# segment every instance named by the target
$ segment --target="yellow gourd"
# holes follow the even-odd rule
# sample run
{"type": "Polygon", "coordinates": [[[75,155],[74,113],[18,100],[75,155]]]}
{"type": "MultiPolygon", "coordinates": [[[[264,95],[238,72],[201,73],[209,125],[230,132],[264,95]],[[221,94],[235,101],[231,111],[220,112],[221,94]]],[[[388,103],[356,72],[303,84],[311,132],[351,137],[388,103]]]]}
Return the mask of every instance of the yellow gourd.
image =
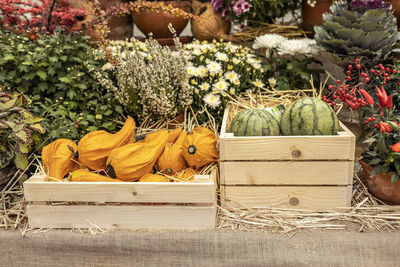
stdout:
{"type": "Polygon", "coordinates": [[[169,179],[161,175],[155,174],[147,174],[140,178],[138,182],[169,182],[169,179]]]}
{"type": "Polygon", "coordinates": [[[190,167],[195,168],[199,168],[214,161],[219,157],[216,146],[217,142],[217,138],[214,132],[206,128],[202,127],[197,127],[191,132],[193,133],[188,134],[183,146],[183,156],[190,167]]]}
{"type": "MultiPolygon", "coordinates": [[[[176,174],[174,177],[188,181],[194,181],[194,178],[197,173],[196,171],[191,168],[187,168],[177,173],[176,174]]],[[[178,180],[176,180],[176,182],[181,182],[178,180]]]]}
{"type": "Polygon", "coordinates": [[[108,157],[113,149],[120,147],[128,143],[135,130],[135,122],[133,118],[129,117],[125,122],[124,125],[120,131],[114,134],[111,134],[103,130],[91,132],[83,137],[78,144],[78,157],[80,162],[85,166],[93,170],[105,170],[106,166],[106,162],[108,157]]]}
{"type": "Polygon", "coordinates": [[[180,171],[185,168],[186,162],[182,154],[182,146],[187,136],[187,132],[183,131],[178,138],[173,144],[169,143],[165,145],[164,151],[160,157],[157,162],[158,170],[166,174],[170,175],[180,171]]]}
{"type": "Polygon", "coordinates": [[[169,130],[169,138],[167,142],[168,143],[174,143],[181,134],[183,131],[182,127],[179,127],[173,130],[169,130]]]}
{"type": "Polygon", "coordinates": [[[74,161],[74,153],[77,149],[77,145],[72,140],[66,139],[57,139],[57,140],[48,145],[43,147],[41,155],[45,170],[51,181],[55,181],[57,180],[62,181],[63,179],[69,172],[79,168],[79,164],[74,161]]]}
{"type": "Polygon", "coordinates": [[[107,160],[107,170],[109,175],[125,181],[136,181],[151,171],[155,163],[162,153],[169,136],[167,130],[161,130],[151,134],[150,142],[146,137],[144,141],[126,145],[115,149],[112,151],[107,160]]]}
{"type": "Polygon", "coordinates": [[[92,172],[91,172],[87,169],[80,169],[72,172],[71,175],[70,181],[73,182],[124,182],[124,181],[117,179],[112,178],[105,176],[92,172]]]}

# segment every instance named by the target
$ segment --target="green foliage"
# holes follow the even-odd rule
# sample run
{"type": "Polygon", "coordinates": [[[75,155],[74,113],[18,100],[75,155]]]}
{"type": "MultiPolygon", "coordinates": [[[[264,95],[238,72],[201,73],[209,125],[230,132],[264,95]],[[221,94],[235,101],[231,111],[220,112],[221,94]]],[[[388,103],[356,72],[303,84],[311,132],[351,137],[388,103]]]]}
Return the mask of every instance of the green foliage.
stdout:
{"type": "Polygon", "coordinates": [[[250,2],[253,6],[252,10],[252,14],[247,18],[250,24],[250,25],[254,26],[261,25],[266,22],[271,23],[277,18],[284,16],[288,11],[292,11],[298,8],[301,2],[302,1],[296,0],[255,0],[250,2]]]}
{"type": "Polygon", "coordinates": [[[320,79],[320,74],[324,72],[321,68],[310,68],[309,64],[315,63],[315,66],[321,65],[322,66],[321,62],[312,57],[307,57],[303,58],[297,57],[275,57],[277,58],[272,58],[269,62],[263,65],[264,70],[267,77],[275,77],[276,81],[276,85],[274,87],[279,90],[305,89],[310,87],[311,75],[314,81],[314,85],[318,86],[320,79]]]}
{"type": "Polygon", "coordinates": [[[40,140],[40,134],[46,132],[41,124],[42,118],[36,116],[27,109],[28,101],[23,94],[13,93],[14,94],[3,92],[0,87],[0,165],[0,169],[7,167],[12,161],[18,169],[25,169],[28,165],[28,161],[27,156],[33,143],[40,140]]]}
{"type": "Polygon", "coordinates": [[[4,31],[0,31],[0,83],[6,87],[28,94],[33,102],[33,111],[45,118],[43,124],[47,128],[50,139],[63,138],[78,139],[89,131],[104,129],[111,131],[117,130],[117,124],[112,119],[121,121],[122,106],[118,105],[112,93],[105,90],[99,86],[92,74],[87,71],[88,66],[99,71],[105,62],[101,54],[95,54],[87,37],[79,33],[65,34],[58,29],[54,35],[38,35],[36,42],[25,36],[4,31]]]}

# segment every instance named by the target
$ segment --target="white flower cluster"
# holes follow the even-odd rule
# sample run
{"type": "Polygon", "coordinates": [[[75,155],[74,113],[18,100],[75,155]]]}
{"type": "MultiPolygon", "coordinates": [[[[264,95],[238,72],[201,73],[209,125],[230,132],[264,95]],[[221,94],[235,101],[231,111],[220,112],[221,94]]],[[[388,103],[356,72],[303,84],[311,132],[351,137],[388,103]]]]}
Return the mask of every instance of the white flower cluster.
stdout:
{"type": "Polygon", "coordinates": [[[276,34],[266,34],[261,36],[257,37],[253,45],[253,49],[258,49],[262,48],[266,49],[266,57],[269,58],[276,52],[281,56],[286,55],[294,56],[299,55],[311,56],[316,54],[319,50],[316,45],[316,41],[311,39],[306,38],[300,39],[288,39],[280,35],[276,34]]]}
{"type": "Polygon", "coordinates": [[[186,56],[189,61],[189,65],[187,69],[189,84],[194,87],[195,96],[204,101],[205,105],[213,109],[220,109],[222,101],[228,94],[233,96],[239,93],[255,87],[265,87],[262,81],[262,75],[263,71],[261,61],[252,53],[250,49],[228,43],[222,43],[214,41],[213,43],[204,42],[200,43],[198,41],[185,46],[186,56]]]}
{"type": "Polygon", "coordinates": [[[130,109],[137,114],[140,119],[144,119],[150,115],[152,120],[168,118],[172,118],[176,116],[192,103],[192,90],[187,81],[186,68],[187,62],[185,57],[183,51],[173,52],[167,47],[162,47],[156,40],[150,39],[144,43],[133,39],[129,42],[112,42],[110,50],[114,57],[116,57],[119,63],[115,70],[115,74],[117,79],[119,88],[127,97],[126,101],[130,109]]]}

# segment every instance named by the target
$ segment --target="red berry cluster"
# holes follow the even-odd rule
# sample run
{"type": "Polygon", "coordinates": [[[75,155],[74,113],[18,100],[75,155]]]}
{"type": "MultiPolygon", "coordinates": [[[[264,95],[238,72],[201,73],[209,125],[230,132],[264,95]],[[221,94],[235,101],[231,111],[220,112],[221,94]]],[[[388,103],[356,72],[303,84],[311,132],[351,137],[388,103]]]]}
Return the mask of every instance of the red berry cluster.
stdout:
{"type": "Polygon", "coordinates": [[[341,83],[340,79],[335,82],[339,85],[332,86],[334,85],[329,85],[327,89],[331,92],[329,94],[322,97],[322,100],[331,105],[334,109],[336,112],[336,108],[337,102],[340,102],[347,103],[352,109],[357,110],[361,107],[363,107],[367,105],[367,103],[362,97],[357,94],[358,89],[356,87],[352,87],[345,83],[341,83]]]}

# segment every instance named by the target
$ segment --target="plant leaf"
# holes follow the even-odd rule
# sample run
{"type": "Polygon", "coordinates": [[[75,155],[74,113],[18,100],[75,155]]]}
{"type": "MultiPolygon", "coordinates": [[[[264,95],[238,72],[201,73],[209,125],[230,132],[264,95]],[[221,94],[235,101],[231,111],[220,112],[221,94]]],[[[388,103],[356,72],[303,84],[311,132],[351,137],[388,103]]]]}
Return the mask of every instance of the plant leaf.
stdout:
{"type": "Polygon", "coordinates": [[[29,163],[28,162],[27,156],[26,155],[22,155],[16,154],[15,157],[14,162],[17,168],[23,170],[27,167],[29,163]]]}
{"type": "Polygon", "coordinates": [[[25,129],[22,129],[18,131],[13,133],[14,138],[19,142],[25,144],[29,144],[30,134],[29,130],[25,129]]]}
{"type": "Polygon", "coordinates": [[[392,172],[391,179],[391,183],[394,183],[398,181],[400,177],[399,176],[396,172],[392,172]]]}

